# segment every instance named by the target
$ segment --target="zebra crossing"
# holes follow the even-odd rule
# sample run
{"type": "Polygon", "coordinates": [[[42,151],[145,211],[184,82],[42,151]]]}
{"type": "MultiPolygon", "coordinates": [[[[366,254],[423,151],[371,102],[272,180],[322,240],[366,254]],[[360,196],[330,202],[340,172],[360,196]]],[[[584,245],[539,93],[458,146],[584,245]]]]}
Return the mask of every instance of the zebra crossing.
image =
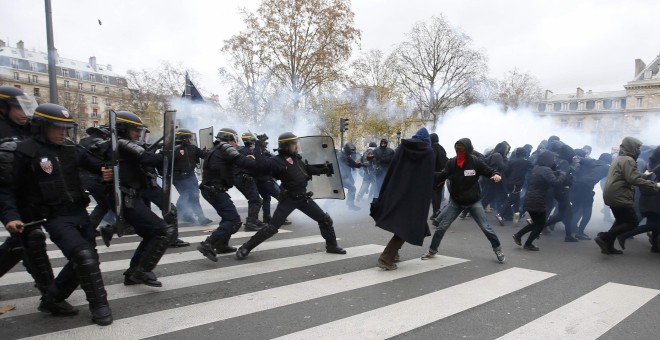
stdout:
{"type": "MultiPolygon", "coordinates": [[[[36,311],[39,300],[30,276],[20,267],[0,278],[0,306],[15,306],[15,309],[0,315],[0,339],[141,339],[151,337],[174,339],[204,334],[212,338],[217,330],[238,338],[313,339],[382,339],[400,336],[405,338],[408,333],[434,324],[513,296],[522,296],[535,287],[558,279],[561,274],[513,266],[497,267],[470,279],[433,289],[405,294],[400,293],[414,280],[441,280],[471,263],[469,259],[440,255],[431,260],[404,259],[396,271],[382,271],[373,265],[385,246],[372,243],[348,245],[346,256],[324,253],[324,240],[318,235],[298,235],[298,231],[281,230],[279,234],[256,248],[245,261],[235,261],[232,254],[220,254],[220,262],[213,263],[204,258],[192,247],[169,249],[156,270],[163,287],[123,286],[121,277],[130,260],[137,238],[125,237],[109,248],[99,247],[104,278],[115,321],[105,328],[90,324],[84,294],[78,289],[67,301],[80,308],[80,316],[69,318],[55,318],[36,311]],[[314,320],[306,315],[299,321],[300,310],[318,310],[324,304],[342,305],[347,300],[353,308],[328,310],[332,319],[314,320]],[[387,296],[386,302],[370,303],[380,295],[387,296]],[[331,268],[328,273],[321,273],[320,268],[331,268]],[[152,306],[149,301],[166,301],[152,306]],[[251,331],[258,331],[259,336],[249,336],[251,331]],[[258,320],[261,327],[252,326],[258,320]],[[230,291],[228,286],[239,287],[230,291]]],[[[657,298],[660,290],[607,282],[521,325],[489,334],[488,339],[596,339],[657,298]]],[[[182,238],[197,243],[205,238],[208,227],[182,228],[182,238]]],[[[240,244],[254,233],[238,232],[232,244],[240,244]]]]}

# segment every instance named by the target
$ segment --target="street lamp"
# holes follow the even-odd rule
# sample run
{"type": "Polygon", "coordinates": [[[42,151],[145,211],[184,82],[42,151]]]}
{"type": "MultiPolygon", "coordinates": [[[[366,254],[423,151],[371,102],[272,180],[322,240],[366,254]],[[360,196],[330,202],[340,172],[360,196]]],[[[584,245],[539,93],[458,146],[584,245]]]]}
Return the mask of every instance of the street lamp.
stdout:
{"type": "Polygon", "coordinates": [[[48,67],[50,94],[50,102],[58,105],[58,94],[56,72],[56,60],[57,56],[55,47],[54,46],[54,41],[52,23],[52,19],[51,0],[45,0],[46,24],[47,34],[48,56],[48,67]]]}
{"type": "Polygon", "coordinates": [[[402,133],[401,131],[397,131],[396,136],[397,134],[397,147],[399,146],[401,138],[402,133]]]}

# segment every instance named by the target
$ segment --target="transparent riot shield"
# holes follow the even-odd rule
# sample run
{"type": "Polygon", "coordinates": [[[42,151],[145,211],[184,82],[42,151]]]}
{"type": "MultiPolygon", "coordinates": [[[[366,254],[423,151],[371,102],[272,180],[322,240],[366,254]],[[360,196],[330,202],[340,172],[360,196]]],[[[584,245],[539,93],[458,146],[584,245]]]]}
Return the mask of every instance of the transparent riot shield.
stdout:
{"type": "MultiPolygon", "coordinates": [[[[205,152],[209,152],[213,149],[214,133],[214,127],[204,128],[199,130],[199,143],[198,145],[201,150],[205,152]]],[[[202,169],[204,160],[202,159],[199,164],[198,169],[202,169]]]]}
{"type": "Polygon", "coordinates": [[[167,110],[164,115],[163,132],[163,144],[162,153],[163,157],[162,184],[165,201],[163,207],[166,207],[162,214],[170,213],[171,203],[172,177],[174,153],[175,127],[175,123],[176,111],[167,110]]]}
{"type": "Polygon", "coordinates": [[[332,137],[328,136],[307,136],[305,137],[300,137],[299,141],[298,150],[304,162],[311,165],[326,165],[332,168],[334,173],[330,175],[313,176],[306,189],[314,193],[313,198],[320,199],[345,199],[345,195],[337,158],[332,137]]]}

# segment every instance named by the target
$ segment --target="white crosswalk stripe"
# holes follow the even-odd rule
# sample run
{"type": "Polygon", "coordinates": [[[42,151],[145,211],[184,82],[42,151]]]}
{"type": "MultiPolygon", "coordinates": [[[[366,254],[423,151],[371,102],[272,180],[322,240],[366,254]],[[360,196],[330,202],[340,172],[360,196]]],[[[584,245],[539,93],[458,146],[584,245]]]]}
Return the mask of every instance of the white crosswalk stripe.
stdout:
{"type": "MultiPolygon", "coordinates": [[[[217,226],[216,224],[210,224],[205,226],[201,226],[179,227],[179,233],[195,232],[200,231],[210,230],[214,230],[217,226]]],[[[139,238],[139,235],[126,235],[119,239],[123,240],[126,239],[139,238]]],[[[5,237],[9,236],[9,232],[5,231],[0,231],[0,237],[5,237]]],[[[102,239],[100,237],[96,237],[98,242],[102,242],[102,239]]],[[[48,238],[47,244],[54,244],[48,238]]]]}
{"type": "MultiPolygon", "coordinates": [[[[325,242],[321,236],[310,236],[306,237],[280,240],[265,243],[262,247],[257,248],[255,251],[260,251],[318,243],[325,242]]],[[[196,250],[194,246],[179,249],[186,249],[191,251],[179,252],[175,249],[171,249],[159,260],[159,265],[206,259],[196,250]]],[[[32,282],[33,280],[29,273],[25,271],[6,273],[0,280],[0,286],[22,283],[32,282]]],[[[124,270],[129,267],[130,259],[123,259],[125,260],[108,261],[100,263],[101,271],[105,273],[113,271],[124,270]]],[[[54,273],[58,273],[63,267],[53,268],[54,273]]],[[[232,252],[231,254],[219,254],[219,256],[235,256],[232,252]]]]}

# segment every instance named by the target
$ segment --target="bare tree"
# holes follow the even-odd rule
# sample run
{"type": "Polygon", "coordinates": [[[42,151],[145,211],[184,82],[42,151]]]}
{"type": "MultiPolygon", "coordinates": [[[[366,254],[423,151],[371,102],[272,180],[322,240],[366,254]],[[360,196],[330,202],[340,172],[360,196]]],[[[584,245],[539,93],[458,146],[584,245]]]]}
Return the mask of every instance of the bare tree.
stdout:
{"type": "Polygon", "coordinates": [[[249,36],[257,49],[263,51],[260,60],[276,81],[290,93],[294,112],[299,108],[303,98],[319,86],[337,79],[342,66],[351,55],[353,44],[359,41],[360,31],[354,27],[354,15],[347,0],[264,0],[255,13],[243,12],[248,31],[255,33],[249,36]]]}
{"type": "Polygon", "coordinates": [[[504,78],[496,82],[497,86],[496,100],[503,105],[505,110],[510,108],[514,109],[537,102],[542,98],[542,91],[538,79],[529,73],[522,73],[516,67],[506,73],[504,78]]]}
{"type": "Polygon", "coordinates": [[[376,99],[381,103],[394,99],[400,99],[396,91],[396,84],[397,80],[395,60],[394,56],[385,57],[383,52],[378,49],[373,49],[364,54],[351,63],[350,71],[350,75],[348,79],[349,87],[360,88],[369,88],[372,92],[376,94],[376,99]]]}
{"type": "Polygon", "coordinates": [[[433,17],[427,22],[417,23],[407,35],[407,40],[399,45],[395,52],[399,84],[410,100],[416,104],[424,119],[431,119],[435,125],[439,117],[452,108],[474,100],[473,91],[482,77],[487,72],[486,58],[483,54],[472,47],[471,38],[457,29],[450,26],[443,17],[433,17]]]}

